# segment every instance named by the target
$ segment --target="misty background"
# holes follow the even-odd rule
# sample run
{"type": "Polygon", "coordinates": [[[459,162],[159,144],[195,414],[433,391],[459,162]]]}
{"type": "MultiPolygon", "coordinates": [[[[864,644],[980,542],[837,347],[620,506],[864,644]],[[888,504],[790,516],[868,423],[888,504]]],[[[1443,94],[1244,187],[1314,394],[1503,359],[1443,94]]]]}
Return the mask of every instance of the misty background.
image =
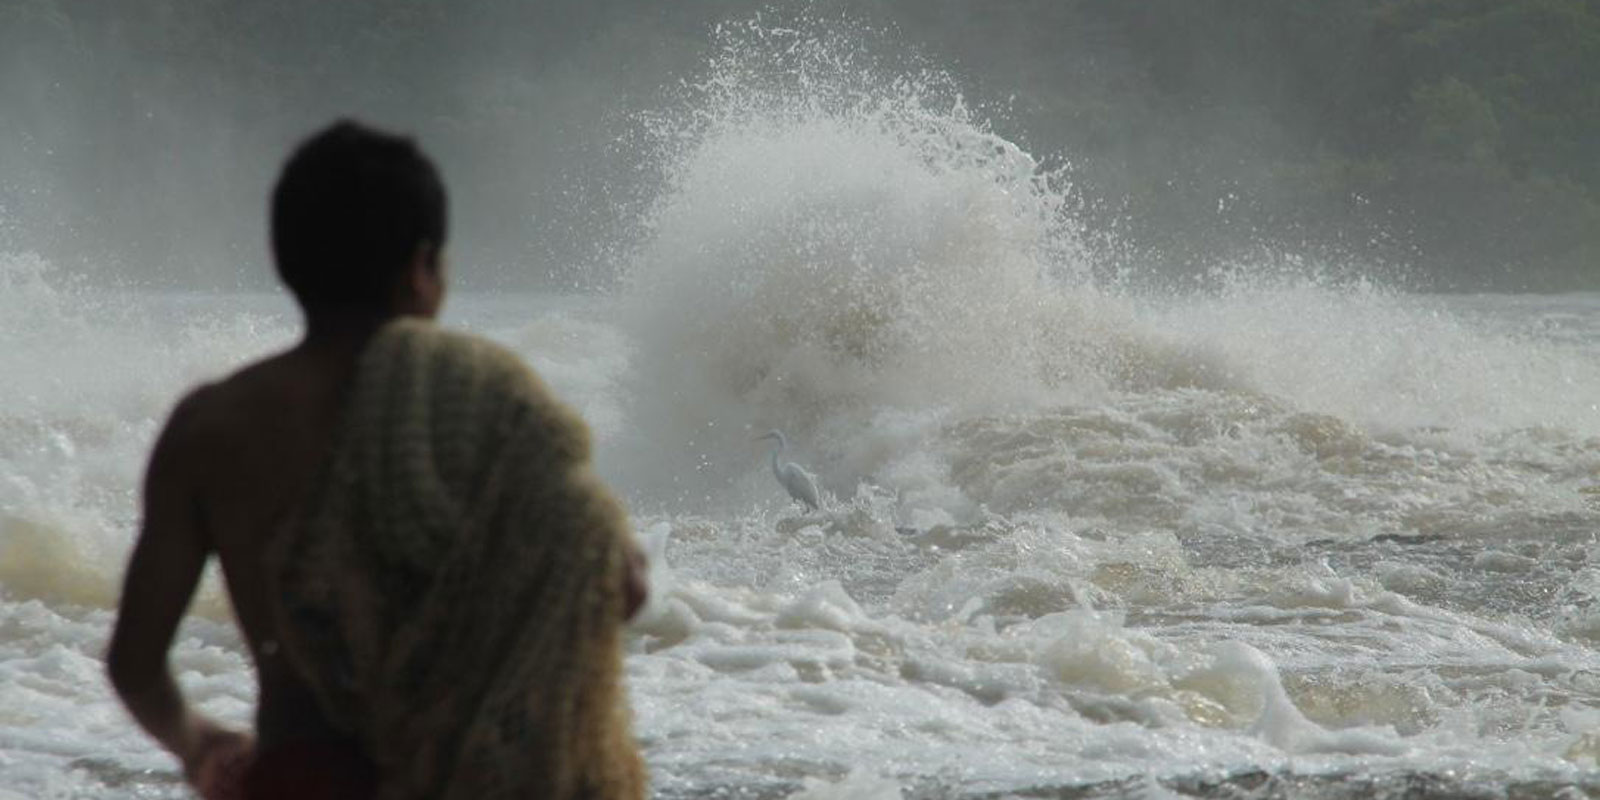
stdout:
{"type": "Polygon", "coordinates": [[[293,143],[337,116],[351,116],[414,134],[440,163],[452,193],[452,260],[466,288],[593,288],[614,280],[660,172],[639,137],[640,119],[702,73],[718,22],[800,14],[836,28],[871,30],[861,41],[909,68],[944,70],[993,129],[1071,178],[1083,223],[1107,243],[1097,256],[1151,284],[1182,286],[1233,260],[1298,263],[1354,271],[1412,288],[1440,291],[1550,291],[1600,288],[1600,0],[872,0],[759,6],[728,0],[373,0],[369,2],[193,0],[88,3],[75,0],[5,0],[0,5],[0,252],[34,251],[93,281],[157,287],[256,288],[273,284],[266,244],[266,195],[293,143]]]}

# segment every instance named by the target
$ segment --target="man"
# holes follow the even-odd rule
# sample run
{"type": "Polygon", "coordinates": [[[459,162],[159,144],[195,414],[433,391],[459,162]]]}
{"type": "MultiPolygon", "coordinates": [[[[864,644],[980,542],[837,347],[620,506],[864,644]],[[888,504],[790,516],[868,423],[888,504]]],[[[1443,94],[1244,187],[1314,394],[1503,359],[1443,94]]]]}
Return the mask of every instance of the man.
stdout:
{"type": "Polygon", "coordinates": [[[181,760],[185,774],[207,798],[641,797],[643,776],[620,687],[620,626],[644,601],[642,564],[614,501],[589,473],[587,431],[513,355],[487,342],[432,327],[444,295],[445,191],[433,165],[409,140],[341,121],[305,142],[287,163],[272,196],[272,245],[278,272],[305,312],[306,333],[299,345],[194,391],[179,403],[155,446],[145,480],[143,525],[131,558],[107,661],[112,683],[139,724],[181,760]],[[166,654],[208,557],[217,554],[237,617],[255,664],[260,688],[255,737],[223,727],[188,708],[167,667],[166,654]]]}

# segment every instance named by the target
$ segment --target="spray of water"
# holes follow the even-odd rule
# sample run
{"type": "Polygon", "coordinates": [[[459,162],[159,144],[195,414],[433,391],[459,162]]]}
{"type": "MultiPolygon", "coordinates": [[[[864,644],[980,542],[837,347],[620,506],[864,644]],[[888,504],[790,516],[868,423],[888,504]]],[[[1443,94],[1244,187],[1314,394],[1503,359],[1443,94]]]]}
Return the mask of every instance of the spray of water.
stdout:
{"type": "MultiPolygon", "coordinates": [[[[34,253],[0,254],[0,318],[7,344],[0,352],[0,409],[0,504],[0,584],[13,599],[37,598],[107,608],[114,602],[118,576],[137,520],[136,490],[152,439],[180,391],[240,363],[245,357],[287,339],[290,331],[281,321],[251,313],[193,314],[186,325],[172,326],[137,293],[92,288],[34,253]]],[[[200,611],[220,617],[226,613],[214,586],[207,585],[200,611]]]]}
{"type": "MultiPolygon", "coordinates": [[[[1600,429],[1592,404],[1572,402],[1573,392],[1600,390],[1600,372],[1582,350],[1485,328],[1434,300],[1419,299],[1320,265],[1285,258],[1232,266],[1214,276],[1207,291],[1157,297],[1090,279],[1097,273],[1065,174],[1045,169],[964,104],[950,77],[935,70],[885,66],[879,41],[817,22],[778,26],[759,20],[723,27],[706,75],[645,123],[662,175],[662,188],[644,220],[645,235],[631,262],[624,319],[635,346],[628,432],[609,453],[623,484],[644,497],[736,507],[762,492],[750,435],[776,427],[789,431],[828,489],[848,495],[864,480],[904,492],[945,467],[912,463],[954,457],[938,444],[959,421],[984,416],[1187,392],[1249,398],[1246,406],[1329,416],[1334,426],[1375,434],[1444,428],[1472,437],[1510,428],[1551,428],[1586,435],[1600,429]]],[[[1240,422],[1221,418],[1204,423],[1220,430],[1240,422]]],[[[1024,508],[1042,498],[1026,494],[1013,500],[1024,508]]]]}
{"type": "MultiPolygon", "coordinates": [[[[818,22],[779,28],[757,21],[718,30],[719,49],[704,80],[690,87],[681,112],[648,120],[665,170],[664,189],[647,216],[648,237],[634,259],[629,286],[641,389],[636,417],[650,441],[637,478],[676,476],[678,493],[720,486],[749,461],[748,433],[777,426],[794,433],[813,458],[837,460],[883,410],[995,407],[1034,400],[1052,384],[1053,326],[1087,268],[1063,181],[973,115],[945,75],[931,71],[887,76],[858,37],[842,37],[818,22]],[[684,486],[682,464],[697,464],[695,482],[684,486]]],[[[860,475],[843,466],[831,475],[837,485],[860,475]]]]}

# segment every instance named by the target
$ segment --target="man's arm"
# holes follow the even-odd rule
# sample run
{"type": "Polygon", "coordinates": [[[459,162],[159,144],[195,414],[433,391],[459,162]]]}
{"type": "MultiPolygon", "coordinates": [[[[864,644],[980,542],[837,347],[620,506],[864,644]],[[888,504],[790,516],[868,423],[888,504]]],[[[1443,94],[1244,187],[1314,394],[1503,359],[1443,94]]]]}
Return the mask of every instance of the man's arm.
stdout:
{"type": "Polygon", "coordinates": [[[193,476],[198,468],[193,419],[198,392],[178,405],[156,445],[145,478],[143,524],[129,563],[118,614],[107,657],[108,672],[114,688],[139,724],[184,763],[185,772],[193,779],[206,754],[218,746],[247,746],[248,740],[219,726],[189,709],[170,671],[166,657],[178,625],[191,600],[211,549],[198,514],[193,476]]]}

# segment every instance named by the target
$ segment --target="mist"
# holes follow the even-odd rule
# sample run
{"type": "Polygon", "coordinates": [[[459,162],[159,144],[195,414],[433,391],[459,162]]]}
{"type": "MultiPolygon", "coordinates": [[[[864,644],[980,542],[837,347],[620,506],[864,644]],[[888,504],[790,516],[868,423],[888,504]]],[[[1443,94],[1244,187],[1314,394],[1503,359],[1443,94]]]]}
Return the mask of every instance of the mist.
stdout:
{"type": "Polygon", "coordinates": [[[987,124],[1068,180],[1100,271],[1153,286],[1187,287],[1243,262],[1353,274],[1423,290],[1510,291],[1600,289],[1600,16],[1595,3],[1269,2],[1262,0],[1066,0],[810,2],[756,6],[733,2],[439,0],[83,3],[60,0],[12,0],[0,9],[0,250],[35,252],[94,282],[175,288],[254,289],[272,285],[264,202],[281,161],[298,140],[336,117],[353,117],[415,135],[440,163],[452,192],[452,263],[463,288],[594,289],[613,284],[641,236],[640,215],[657,187],[660,165],[647,133],[650,116],[667,112],[704,73],[718,25],[763,15],[775,25],[799,22],[851,38],[899,70],[943,73],[987,124]]]}

